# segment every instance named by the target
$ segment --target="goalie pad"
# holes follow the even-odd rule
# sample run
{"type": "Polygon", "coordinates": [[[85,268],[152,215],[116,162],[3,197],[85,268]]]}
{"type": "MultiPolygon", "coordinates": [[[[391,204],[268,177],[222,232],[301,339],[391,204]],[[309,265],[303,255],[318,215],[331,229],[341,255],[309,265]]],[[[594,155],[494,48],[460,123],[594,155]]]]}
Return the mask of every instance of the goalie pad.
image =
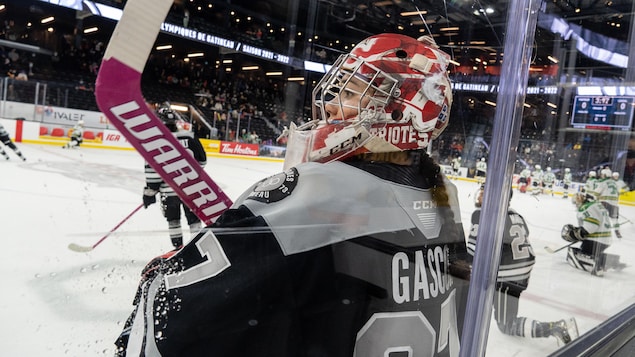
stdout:
{"type": "Polygon", "coordinates": [[[575,227],[571,224],[566,224],[561,231],[561,236],[564,240],[572,243],[584,240],[588,233],[581,227],[575,227]]]}
{"type": "Polygon", "coordinates": [[[573,248],[568,248],[567,256],[566,260],[568,264],[575,268],[588,272],[592,272],[594,268],[596,263],[592,256],[582,253],[579,248],[573,248]]]}

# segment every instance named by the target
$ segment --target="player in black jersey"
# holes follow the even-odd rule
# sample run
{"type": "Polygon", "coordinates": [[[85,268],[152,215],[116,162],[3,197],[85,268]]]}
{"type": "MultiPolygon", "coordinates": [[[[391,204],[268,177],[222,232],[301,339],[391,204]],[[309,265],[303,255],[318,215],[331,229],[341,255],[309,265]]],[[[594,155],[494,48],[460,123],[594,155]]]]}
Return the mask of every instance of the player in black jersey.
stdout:
{"type": "MultiPolygon", "coordinates": [[[[11,139],[8,133],[2,124],[0,124],[0,141],[6,146],[10,148],[24,161],[26,161],[26,159],[19,148],[15,144],[11,139]]],[[[11,159],[9,156],[0,145],[0,154],[7,160],[11,159]]]]}
{"type": "MultiPolygon", "coordinates": [[[[172,244],[175,248],[179,248],[183,246],[183,234],[181,226],[181,209],[182,207],[192,235],[197,234],[201,228],[201,221],[180,199],[172,188],[162,180],[158,173],[146,162],[145,167],[146,186],[143,192],[143,201],[145,209],[152,204],[156,203],[156,194],[160,193],[161,202],[163,214],[168,223],[170,237],[172,244]]],[[[189,151],[202,167],[206,167],[207,157],[203,147],[192,131],[184,127],[187,123],[174,111],[170,109],[169,104],[165,104],[161,107],[157,109],[157,114],[169,130],[173,132],[178,141],[189,151]]]]}
{"type": "Polygon", "coordinates": [[[431,38],[416,39],[396,34],[380,34],[360,42],[349,54],[341,56],[313,91],[314,120],[300,127],[290,126],[285,171],[252,185],[218,220],[181,249],[151,262],[145,269],[134,304],[135,309],[117,343],[119,355],[206,356],[380,356],[399,353],[421,356],[458,356],[468,286],[469,264],[455,186],[441,174],[440,168],[425,152],[427,145],[447,126],[452,98],[447,69],[449,57],[438,49],[431,38]]]}
{"type": "MultiPolygon", "coordinates": [[[[523,217],[510,207],[505,222],[501,254],[494,299],[494,317],[500,331],[507,335],[537,338],[554,336],[560,343],[565,344],[578,336],[577,322],[572,318],[551,322],[541,322],[530,318],[518,316],[519,300],[522,292],[527,289],[531,271],[535,262],[535,256],[531,245],[528,239],[529,231],[527,224],[523,217]]],[[[472,224],[468,239],[467,247],[469,254],[474,255],[476,247],[482,200],[484,191],[482,186],[477,194],[475,202],[477,209],[473,212],[471,220],[472,224]]],[[[514,194],[511,190],[510,197],[514,194]]]]}

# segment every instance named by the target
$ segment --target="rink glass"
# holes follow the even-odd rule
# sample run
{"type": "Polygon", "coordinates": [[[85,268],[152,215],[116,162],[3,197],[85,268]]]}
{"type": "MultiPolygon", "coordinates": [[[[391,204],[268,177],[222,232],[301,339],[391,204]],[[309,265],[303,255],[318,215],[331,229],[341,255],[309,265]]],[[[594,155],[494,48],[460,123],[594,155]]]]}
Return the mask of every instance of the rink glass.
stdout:
{"type": "MultiPolygon", "coordinates": [[[[270,84],[283,87],[284,109],[290,120],[310,120],[311,91],[323,73],[304,69],[304,59],[319,65],[327,65],[367,35],[382,32],[400,32],[414,37],[431,33],[443,51],[450,53],[455,63],[449,70],[453,85],[454,102],[448,127],[431,145],[430,152],[448,173],[451,159],[458,156],[462,157],[461,180],[472,179],[477,161],[484,157],[488,163],[487,177],[479,244],[487,248],[477,251],[463,336],[461,355],[506,355],[512,347],[518,355],[579,354],[596,341],[602,341],[594,351],[599,354],[611,347],[599,337],[611,339],[633,315],[633,268],[607,272],[603,279],[578,271],[566,264],[564,252],[549,254],[543,249],[545,245],[560,247],[567,243],[559,237],[561,227],[567,223],[575,224],[575,209],[568,199],[563,199],[563,185],[555,184],[553,197],[549,193],[530,197],[516,192],[511,205],[527,218],[537,261],[528,289],[520,300],[521,314],[545,322],[571,316],[577,318],[581,338],[561,350],[553,338],[546,340],[503,336],[491,322],[491,299],[509,187],[517,188],[518,175],[524,167],[551,167],[559,181],[566,167],[574,176],[568,195],[580,189],[590,171],[608,166],[631,187],[635,187],[635,140],[630,140],[633,123],[635,50],[632,15],[635,4],[625,0],[573,3],[556,1],[470,2],[441,4],[421,1],[362,4],[353,5],[346,1],[304,3],[291,1],[271,1],[272,11],[250,21],[261,23],[263,28],[275,28],[267,41],[252,42],[244,39],[246,28],[234,19],[262,12],[249,2],[235,1],[242,8],[234,10],[228,3],[215,1],[226,27],[211,21],[204,30],[208,33],[257,45],[291,59],[286,66],[243,51],[232,58],[237,62],[244,61],[286,73],[286,77],[304,77],[303,81],[270,80],[270,84]],[[418,18],[399,15],[402,10],[425,10],[425,24],[418,18]],[[383,14],[380,22],[364,21],[369,6],[383,14]],[[329,29],[325,24],[350,23],[348,31],[329,29]],[[561,214],[555,217],[551,207],[556,207],[561,214]]],[[[47,112],[43,105],[92,110],[89,93],[69,84],[43,81],[21,81],[2,76],[0,116],[44,122],[47,112]],[[11,101],[37,104],[33,113],[15,112],[11,101]]],[[[629,265],[635,248],[630,240],[635,236],[633,199],[628,192],[620,197],[622,240],[613,240],[611,252],[617,254],[629,265]]],[[[193,50],[205,50],[207,67],[232,56],[213,45],[182,41],[193,50]]],[[[471,198],[461,201],[462,214],[468,217],[474,207],[471,198]]],[[[92,21],[112,28],[112,21],[93,17],[85,20],[85,28],[92,21]]],[[[173,12],[165,21],[182,24],[181,12],[173,12]]],[[[632,338],[628,329],[615,340],[632,338]]],[[[191,21],[203,26],[194,11],[191,21]]],[[[463,218],[465,232],[469,230],[469,219],[463,218]]],[[[217,64],[219,76],[228,69],[217,64]]],[[[474,183],[467,191],[475,191],[479,185],[474,183]]],[[[114,7],[120,2],[105,1],[114,7]]]]}

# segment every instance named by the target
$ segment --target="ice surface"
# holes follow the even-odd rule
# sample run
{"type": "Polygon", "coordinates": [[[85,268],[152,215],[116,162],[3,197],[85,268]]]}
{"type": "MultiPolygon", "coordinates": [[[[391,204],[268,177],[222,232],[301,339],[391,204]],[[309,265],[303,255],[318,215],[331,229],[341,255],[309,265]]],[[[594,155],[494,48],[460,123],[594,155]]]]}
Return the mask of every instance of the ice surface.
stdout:
{"type": "MultiPolygon", "coordinates": [[[[131,310],[140,271],[148,260],[171,249],[171,244],[166,231],[167,227],[158,204],[139,211],[94,250],[88,253],[79,253],[68,250],[69,243],[91,246],[125,217],[140,203],[144,184],[143,161],[136,152],[92,149],[63,150],[59,147],[18,144],[29,161],[21,162],[14,155],[10,161],[0,161],[0,190],[3,200],[1,219],[5,250],[0,263],[4,284],[0,297],[0,356],[111,356],[114,352],[114,342],[131,310]]],[[[521,296],[520,315],[548,322],[575,315],[582,334],[635,300],[635,269],[631,266],[620,272],[609,271],[603,279],[570,268],[565,262],[565,250],[551,255],[542,248],[546,245],[560,246],[566,244],[558,235],[563,223],[575,223],[574,207],[569,200],[542,195],[537,198],[515,192],[511,205],[528,220],[531,238],[537,259],[528,290],[521,296]]],[[[254,182],[282,170],[282,163],[210,157],[206,170],[231,199],[235,199],[254,182]]],[[[493,323],[490,329],[488,356],[544,356],[557,348],[556,338],[542,339],[519,338],[502,335],[493,323]]],[[[635,224],[622,226],[623,240],[616,240],[609,251],[621,255],[621,260],[631,265],[635,257],[635,224]]],[[[477,184],[465,181],[454,181],[460,190],[462,220],[467,233],[477,184]]],[[[621,215],[635,221],[635,208],[622,206],[621,215]]]]}

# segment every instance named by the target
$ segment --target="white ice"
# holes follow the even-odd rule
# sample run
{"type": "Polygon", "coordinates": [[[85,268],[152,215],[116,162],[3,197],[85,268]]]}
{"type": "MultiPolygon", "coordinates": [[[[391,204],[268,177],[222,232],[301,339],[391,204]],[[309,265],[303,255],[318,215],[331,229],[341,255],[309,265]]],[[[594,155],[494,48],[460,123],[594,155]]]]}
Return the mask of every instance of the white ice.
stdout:
{"type": "MultiPolygon", "coordinates": [[[[9,149],[12,160],[0,162],[0,192],[3,204],[0,217],[4,255],[0,262],[4,286],[0,295],[0,356],[111,356],[114,352],[114,342],[131,310],[140,272],[146,262],[172,248],[158,204],[139,211],[90,253],[78,253],[67,249],[70,242],[90,247],[139,205],[144,184],[143,161],[137,152],[81,148],[74,150],[64,150],[60,147],[18,143],[28,160],[22,163],[9,149]]],[[[543,248],[547,245],[557,247],[567,244],[558,236],[563,223],[575,223],[575,209],[569,200],[544,195],[534,198],[527,194],[515,193],[511,204],[527,219],[537,261],[527,291],[521,296],[520,315],[544,321],[550,321],[575,316],[582,334],[635,301],[635,268],[631,266],[620,272],[609,271],[602,279],[570,268],[565,262],[565,251],[549,254],[543,248]]],[[[282,164],[278,162],[210,157],[205,170],[233,200],[255,181],[281,171],[282,164]]],[[[491,324],[487,356],[545,356],[558,347],[555,338],[537,339],[504,336],[491,324]]],[[[609,251],[621,255],[621,260],[631,264],[635,257],[635,224],[629,223],[622,227],[623,239],[615,241],[609,251]]],[[[468,232],[477,183],[457,180],[464,228],[468,232]]],[[[621,215],[635,222],[635,207],[621,206],[621,215]]]]}

